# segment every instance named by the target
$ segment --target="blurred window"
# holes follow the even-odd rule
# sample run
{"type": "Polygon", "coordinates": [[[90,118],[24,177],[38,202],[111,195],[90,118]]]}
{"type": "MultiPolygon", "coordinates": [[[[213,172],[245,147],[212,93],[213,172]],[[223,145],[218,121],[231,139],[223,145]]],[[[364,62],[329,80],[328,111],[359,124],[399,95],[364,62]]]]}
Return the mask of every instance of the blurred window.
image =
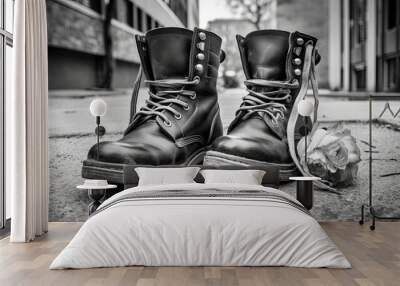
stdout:
{"type": "Polygon", "coordinates": [[[129,0],[116,0],[115,4],[116,6],[114,10],[113,11],[113,18],[120,22],[127,24],[129,26],[133,27],[133,3],[129,0]]]}
{"type": "Polygon", "coordinates": [[[91,9],[101,14],[101,2],[103,1],[97,0],[73,0],[73,1],[78,3],[91,9]]]}
{"type": "Polygon", "coordinates": [[[365,41],[366,39],[366,4],[367,4],[365,0],[358,0],[359,3],[358,8],[358,43],[361,43],[365,41]]]}
{"type": "Polygon", "coordinates": [[[350,17],[351,23],[353,30],[354,35],[353,36],[356,43],[361,43],[365,42],[366,38],[366,10],[367,4],[366,0],[352,0],[354,1],[350,1],[350,17]]]}
{"type": "Polygon", "coordinates": [[[186,27],[187,24],[187,17],[188,1],[184,0],[170,0],[169,3],[170,8],[181,21],[186,27]]]}
{"type": "Polygon", "coordinates": [[[395,90],[397,86],[397,60],[396,58],[386,59],[387,80],[386,89],[390,91],[395,90]]]}
{"type": "Polygon", "coordinates": [[[355,74],[356,88],[358,90],[365,90],[366,86],[366,70],[364,69],[360,69],[362,70],[355,70],[355,74]]]}
{"type": "Polygon", "coordinates": [[[134,11],[134,7],[133,2],[132,2],[129,0],[124,0],[127,2],[126,7],[126,24],[133,28],[134,24],[134,15],[133,17],[134,11]]]}
{"type": "Polygon", "coordinates": [[[146,30],[151,30],[152,28],[152,18],[151,16],[147,14],[146,17],[146,30]]]}
{"type": "Polygon", "coordinates": [[[141,8],[137,7],[137,14],[136,25],[136,29],[142,32],[143,32],[143,10],[141,8]]]}
{"type": "Polygon", "coordinates": [[[10,194],[4,187],[4,143],[4,133],[5,129],[4,120],[4,105],[6,96],[11,92],[11,79],[13,63],[12,51],[13,43],[13,31],[14,9],[14,0],[0,0],[0,228],[3,228],[5,224],[5,220],[10,217],[10,194]]]}
{"type": "Polygon", "coordinates": [[[387,1],[387,5],[386,6],[388,10],[387,13],[387,29],[391,29],[396,27],[397,25],[397,20],[398,16],[397,9],[397,1],[399,0],[385,0],[387,1]]]}

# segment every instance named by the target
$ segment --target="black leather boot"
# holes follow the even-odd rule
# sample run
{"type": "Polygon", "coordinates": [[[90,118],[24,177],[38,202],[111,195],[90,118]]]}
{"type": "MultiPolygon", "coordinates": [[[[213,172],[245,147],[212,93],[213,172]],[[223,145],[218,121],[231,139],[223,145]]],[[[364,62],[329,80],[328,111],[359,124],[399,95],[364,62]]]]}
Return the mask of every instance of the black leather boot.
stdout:
{"type": "Polygon", "coordinates": [[[249,93],[244,97],[241,105],[228,129],[228,134],[217,139],[214,143],[211,151],[207,152],[204,162],[205,165],[220,166],[225,165],[278,166],[280,170],[280,179],[285,182],[289,177],[298,173],[298,169],[302,168],[296,159],[295,143],[303,134],[299,133],[300,122],[297,110],[298,102],[305,97],[309,82],[312,81],[315,98],[314,120],[316,119],[318,103],[314,67],[320,58],[315,48],[317,39],[308,35],[298,32],[291,33],[278,30],[261,30],[250,33],[245,38],[237,34],[237,39],[243,68],[246,78],[245,84],[249,93]]]}
{"type": "Polygon", "coordinates": [[[222,39],[213,33],[197,28],[193,31],[181,28],[160,28],[149,31],[143,36],[137,35],[136,40],[142,67],[149,86],[149,97],[146,101],[146,105],[136,112],[137,95],[140,84],[140,77],[136,82],[131,104],[131,119],[129,125],[121,139],[115,142],[101,142],[98,155],[96,145],[91,148],[83,167],[83,178],[102,178],[118,184],[124,184],[123,168],[127,166],[148,165],[184,165],[201,164],[206,151],[214,140],[221,135],[223,131],[217,99],[216,83],[219,65],[223,58],[223,53],[220,48],[222,39]]]}

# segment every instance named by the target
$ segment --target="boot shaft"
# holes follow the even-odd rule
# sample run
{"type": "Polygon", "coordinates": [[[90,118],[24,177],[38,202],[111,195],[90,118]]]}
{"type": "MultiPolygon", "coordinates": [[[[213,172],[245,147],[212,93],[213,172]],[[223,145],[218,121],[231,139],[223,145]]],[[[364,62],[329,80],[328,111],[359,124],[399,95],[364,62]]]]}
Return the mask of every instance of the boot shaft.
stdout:
{"type": "Polygon", "coordinates": [[[206,142],[218,132],[214,132],[214,126],[210,131],[210,126],[221,125],[220,120],[216,86],[219,65],[221,60],[221,38],[211,32],[196,28],[192,31],[187,29],[170,27],[151,30],[144,35],[136,35],[137,46],[143,71],[149,84],[149,98],[146,102],[146,105],[136,112],[136,104],[139,84],[140,80],[137,80],[132,98],[130,123],[124,134],[126,135],[145,122],[151,121],[173,140],[177,142],[181,139],[195,133],[208,134],[206,139],[201,135],[197,141],[206,142]]]}
{"type": "MultiPolygon", "coordinates": [[[[299,87],[301,84],[302,76],[306,52],[306,47],[310,45],[315,49],[317,41],[316,38],[296,31],[292,33],[280,30],[260,30],[250,33],[245,37],[238,35],[236,36],[244,72],[247,79],[259,79],[275,81],[281,81],[288,82],[299,81],[299,87]]],[[[315,57],[316,65],[319,61],[320,57],[316,51],[315,57]]]]}
{"type": "Polygon", "coordinates": [[[268,127],[277,137],[282,138],[286,137],[286,128],[288,119],[292,109],[300,92],[306,91],[311,73],[311,66],[318,62],[320,58],[316,50],[317,39],[311,36],[298,32],[291,33],[286,31],[276,30],[260,30],[249,33],[245,38],[237,34],[237,41],[242,63],[244,73],[247,79],[245,83],[251,95],[245,99],[235,118],[229,127],[228,132],[235,128],[236,125],[250,117],[258,117],[262,119],[268,127]],[[255,107],[252,109],[248,107],[254,103],[255,107]],[[259,112],[254,112],[250,110],[259,110],[259,112]],[[254,95],[256,98],[254,102],[254,95]]]}
{"type": "Polygon", "coordinates": [[[216,82],[218,75],[218,70],[221,59],[221,38],[212,32],[197,28],[193,31],[181,28],[168,27],[155,29],[148,32],[144,35],[136,35],[136,40],[139,54],[144,73],[148,80],[187,79],[190,81],[198,79],[199,83],[191,88],[204,96],[216,95],[216,82]]]}

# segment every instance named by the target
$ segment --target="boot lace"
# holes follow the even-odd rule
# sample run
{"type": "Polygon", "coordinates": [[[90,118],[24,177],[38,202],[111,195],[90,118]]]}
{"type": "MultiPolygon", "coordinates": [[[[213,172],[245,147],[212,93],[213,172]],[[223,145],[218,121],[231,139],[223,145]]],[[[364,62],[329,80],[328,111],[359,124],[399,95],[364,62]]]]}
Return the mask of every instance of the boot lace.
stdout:
{"type": "Polygon", "coordinates": [[[193,100],[196,98],[196,92],[189,90],[184,90],[185,86],[198,84],[200,81],[199,77],[195,77],[192,81],[185,79],[146,80],[145,82],[154,87],[165,88],[167,90],[159,90],[155,93],[149,90],[149,98],[145,101],[146,105],[139,110],[136,114],[136,116],[144,115],[147,116],[155,116],[161,118],[166,126],[170,126],[173,124],[171,122],[163,111],[167,111],[173,114],[174,117],[179,120],[183,116],[180,112],[175,109],[175,106],[180,106],[185,110],[189,110],[189,105],[184,101],[177,98],[177,95],[182,95],[188,97],[193,100]]]}
{"type": "Polygon", "coordinates": [[[280,117],[284,117],[284,113],[288,110],[285,104],[291,102],[291,89],[298,88],[299,84],[297,80],[292,82],[276,81],[272,81],[260,79],[251,79],[244,82],[249,93],[243,97],[242,103],[237,112],[244,112],[245,114],[244,118],[247,118],[255,113],[266,113],[271,118],[274,123],[276,123],[280,117]],[[272,88],[279,88],[272,91],[254,91],[262,88],[272,88]]]}

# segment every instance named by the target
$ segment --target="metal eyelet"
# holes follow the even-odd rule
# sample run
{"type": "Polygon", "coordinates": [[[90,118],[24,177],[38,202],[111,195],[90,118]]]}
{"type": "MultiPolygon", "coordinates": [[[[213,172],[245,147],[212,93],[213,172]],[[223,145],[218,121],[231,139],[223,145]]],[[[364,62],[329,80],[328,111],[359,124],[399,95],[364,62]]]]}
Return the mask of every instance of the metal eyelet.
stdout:
{"type": "Polygon", "coordinates": [[[195,93],[191,95],[190,98],[191,99],[193,100],[197,98],[197,97],[196,93],[195,93]]]}
{"type": "Polygon", "coordinates": [[[287,103],[290,103],[292,100],[292,96],[289,96],[286,100],[287,103]]]}
{"type": "Polygon", "coordinates": [[[171,127],[172,125],[171,121],[164,121],[164,125],[168,127],[171,127]]]}
{"type": "Polygon", "coordinates": [[[196,56],[197,59],[201,61],[205,59],[205,57],[204,53],[198,53],[196,56]]]}
{"type": "Polygon", "coordinates": [[[200,40],[204,41],[206,38],[206,34],[203,32],[201,32],[197,35],[199,35],[200,40]]]}
{"type": "Polygon", "coordinates": [[[301,47],[294,47],[293,49],[293,53],[297,55],[298,56],[300,56],[302,49],[301,47]]]}
{"type": "Polygon", "coordinates": [[[196,75],[193,79],[194,81],[198,81],[197,82],[196,84],[200,83],[201,78],[199,77],[201,76],[196,75]]]}
{"type": "Polygon", "coordinates": [[[196,45],[196,46],[199,50],[204,51],[205,49],[205,43],[203,42],[198,42],[196,45]]]}
{"type": "Polygon", "coordinates": [[[202,74],[204,70],[204,66],[201,64],[196,64],[195,68],[198,73],[201,74],[202,74]]]}
{"type": "Polygon", "coordinates": [[[173,116],[178,120],[180,120],[182,117],[182,115],[180,114],[177,115],[179,116],[175,115],[173,116]]]}
{"type": "Polygon", "coordinates": [[[188,104],[182,108],[185,110],[186,111],[190,110],[190,106],[188,104]]]}
{"type": "Polygon", "coordinates": [[[296,58],[294,59],[293,60],[293,64],[296,65],[300,65],[302,62],[300,58],[296,58]]]}
{"type": "Polygon", "coordinates": [[[301,46],[302,45],[304,44],[304,39],[302,38],[297,38],[296,41],[297,44],[301,46]]]}

